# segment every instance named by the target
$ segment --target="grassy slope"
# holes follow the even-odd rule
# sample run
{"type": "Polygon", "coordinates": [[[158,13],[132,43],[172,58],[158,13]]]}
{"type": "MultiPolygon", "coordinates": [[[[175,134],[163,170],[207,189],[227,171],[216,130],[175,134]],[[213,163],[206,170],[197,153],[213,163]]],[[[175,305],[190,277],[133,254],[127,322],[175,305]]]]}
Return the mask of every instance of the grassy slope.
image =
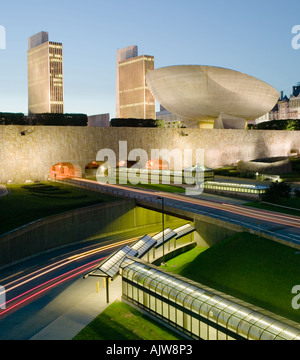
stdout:
{"type": "Polygon", "coordinates": [[[264,203],[257,202],[245,204],[245,206],[253,207],[255,208],[267,210],[275,212],[279,212],[292,215],[295,216],[300,216],[300,198],[292,197],[294,198],[286,199],[281,199],[279,206],[266,204],[264,203]],[[288,208],[293,208],[291,209],[288,208]]]}
{"type": "MultiPolygon", "coordinates": [[[[299,277],[300,255],[295,249],[246,233],[240,233],[208,249],[198,247],[167,262],[165,269],[211,287],[300,323],[300,312],[292,309],[291,302],[294,295],[291,292],[292,288],[299,283],[299,277]]],[[[117,340],[144,339],[153,340],[158,339],[163,340],[175,336],[155,325],[140,313],[126,304],[114,303],[101,314],[80,333],[76,336],[74,340],[117,340]]]]}
{"type": "Polygon", "coordinates": [[[300,262],[300,254],[294,249],[244,232],[242,235],[236,235],[225,241],[216,245],[202,253],[196,248],[189,253],[184,255],[185,259],[180,257],[172,260],[167,264],[168,270],[176,272],[186,277],[263,308],[300,323],[300,312],[293,309],[291,305],[292,298],[296,296],[291,293],[293,287],[300,284],[299,274],[300,262]],[[182,267],[181,264],[188,261],[188,264],[182,267]]]}
{"type": "Polygon", "coordinates": [[[27,186],[23,185],[9,185],[10,195],[0,198],[0,234],[7,232],[36,220],[49,216],[82,207],[109,201],[115,199],[108,196],[62,184],[45,182],[44,184],[31,185],[27,186]]]}
{"type": "Polygon", "coordinates": [[[77,335],[73,340],[180,340],[181,338],[177,335],[167,330],[143,315],[139,312],[126,304],[117,301],[112,304],[77,335]]]}

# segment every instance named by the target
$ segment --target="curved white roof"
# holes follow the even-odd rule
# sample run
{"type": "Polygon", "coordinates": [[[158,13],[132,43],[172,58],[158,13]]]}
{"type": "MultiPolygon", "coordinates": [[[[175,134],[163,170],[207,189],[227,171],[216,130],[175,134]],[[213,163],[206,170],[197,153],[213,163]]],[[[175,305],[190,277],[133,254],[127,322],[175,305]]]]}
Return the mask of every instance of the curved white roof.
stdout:
{"type": "Polygon", "coordinates": [[[151,71],[147,74],[146,78],[148,86],[153,95],[159,103],[172,113],[177,115],[186,120],[191,121],[214,120],[221,116],[250,120],[256,119],[270,111],[276,104],[279,98],[279,93],[273,87],[262,81],[248,75],[228,69],[208,66],[190,65],[181,65],[162,68],[151,71]]]}

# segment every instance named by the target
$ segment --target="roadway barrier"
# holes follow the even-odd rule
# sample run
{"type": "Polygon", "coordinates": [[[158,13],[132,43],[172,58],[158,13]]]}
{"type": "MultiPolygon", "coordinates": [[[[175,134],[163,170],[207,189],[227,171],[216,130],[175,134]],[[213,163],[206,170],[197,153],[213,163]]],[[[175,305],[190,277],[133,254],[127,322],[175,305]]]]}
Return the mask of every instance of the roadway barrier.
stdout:
{"type": "MultiPolygon", "coordinates": [[[[197,218],[212,223],[212,220],[217,225],[225,228],[229,228],[237,232],[246,231],[278,242],[297,249],[300,249],[300,235],[294,234],[286,235],[279,232],[274,232],[263,226],[262,221],[257,221],[255,225],[246,220],[237,220],[232,217],[218,214],[212,211],[201,210],[199,207],[183,202],[183,196],[179,196],[181,201],[174,201],[174,199],[165,198],[164,201],[164,205],[166,209],[173,209],[172,213],[176,216],[185,216],[193,221],[197,218]]],[[[123,188],[120,186],[107,185],[84,179],[69,179],[63,181],[72,185],[81,187],[124,198],[135,200],[138,205],[146,201],[150,204],[154,205],[153,208],[160,210],[164,196],[164,193],[155,191],[147,191],[147,195],[145,198],[145,191],[137,188],[123,188]]]]}
{"type": "MultiPolygon", "coordinates": [[[[141,208],[136,208],[135,202],[127,199],[122,199],[107,203],[86,207],[41,219],[26,225],[0,236],[0,268],[7,266],[11,264],[42,253],[84,241],[91,237],[96,237],[102,241],[111,236],[117,237],[121,234],[123,235],[135,233],[138,235],[150,229],[161,229],[161,215],[153,211],[141,208]]],[[[182,220],[170,216],[166,216],[166,223],[178,226],[182,224],[182,220]]]]}

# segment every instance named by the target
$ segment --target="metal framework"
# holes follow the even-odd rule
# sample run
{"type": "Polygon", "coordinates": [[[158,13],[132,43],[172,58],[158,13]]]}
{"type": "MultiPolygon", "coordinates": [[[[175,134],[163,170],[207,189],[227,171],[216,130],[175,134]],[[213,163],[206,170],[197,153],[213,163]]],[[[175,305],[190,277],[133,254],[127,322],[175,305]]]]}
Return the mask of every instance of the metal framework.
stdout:
{"type": "Polygon", "coordinates": [[[154,249],[173,239],[177,240],[196,231],[190,223],[173,230],[168,229],[152,237],[148,235],[143,236],[130,246],[126,245],[103,261],[94,269],[83,277],[94,276],[106,278],[106,297],[109,304],[109,279],[113,279],[122,274],[122,299],[145,311],[151,315],[178,329],[192,338],[207,340],[245,339],[250,340],[300,340],[300,328],[298,324],[269,313],[207,287],[177,275],[169,273],[140,259],[152,249],[154,249]]]}
{"type": "Polygon", "coordinates": [[[145,236],[138,240],[132,245],[131,246],[132,249],[137,251],[137,253],[138,253],[136,257],[141,258],[146,254],[156,245],[157,241],[149,235],[145,235],[145,236]]]}
{"type": "Polygon", "coordinates": [[[177,233],[171,229],[169,228],[168,228],[163,231],[159,233],[154,236],[153,237],[153,238],[156,242],[155,248],[157,249],[165,243],[176,237],[177,233]]]}
{"type": "Polygon", "coordinates": [[[194,232],[195,230],[195,229],[191,224],[187,224],[173,230],[177,234],[175,238],[177,240],[181,239],[181,238],[194,232]]]}
{"type": "Polygon", "coordinates": [[[197,339],[212,340],[223,339],[272,340],[300,340],[300,326],[287,320],[287,323],[275,315],[267,315],[264,311],[238,300],[177,275],[171,274],[140,260],[132,259],[131,263],[127,261],[122,268],[123,290],[123,299],[128,302],[139,307],[192,337],[197,339]]]}
{"type": "Polygon", "coordinates": [[[106,279],[106,293],[107,303],[109,303],[109,279],[115,279],[119,275],[119,271],[122,264],[129,257],[133,257],[141,259],[145,255],[150,252],[152,248],[158,247],[163,245],[180,234],[184,236],[183,233],[187,229],[187,225],[191,231],[191,225],[187,224],[185,227],[177,229],[177,232],[172,230],[168,228],[152,237],[148,235],[143,236],[130,246],[126,245],[122,248],[114,253],[109,257],[102,261],[98,266],[88,273],[84,275],[84,279],[90,276],[101,277],[106,279]]]}

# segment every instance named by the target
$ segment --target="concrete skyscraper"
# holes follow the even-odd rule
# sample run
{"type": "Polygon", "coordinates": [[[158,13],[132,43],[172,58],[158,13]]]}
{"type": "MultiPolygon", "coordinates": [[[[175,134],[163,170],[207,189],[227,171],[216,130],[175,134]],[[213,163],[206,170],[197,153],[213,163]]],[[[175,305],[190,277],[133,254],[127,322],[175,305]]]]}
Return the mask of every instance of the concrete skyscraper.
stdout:
{"type": "Polygon", "coordinates": [[[138,47],[136,46],[130,46],[125,48],[124,48],[117,51],[117,72],[116,91],[116,118],[120,118],[120,95],[119,97],[120,91],[120,85],[119,68],[119,64],[120,62],[128,59],[133,58],[138,56],[138,47]]]}
{"type": "Polygon", "coordinates": [[[155,119],[155,100],[149,90],[146,81],[146,75],[149,71],[154,70],[154,57],[146,55],[138,56],[138,50],[137,46],[131,46],[117,51],[117,78],[116,111],[116,118],[128,118],[151,119],[155,119]]]}
{"type": "Polygon", "coordinates": [[[27,58],[28,64],[28,110],[29,114],[49,113],[64,113],[64,100],[63,77],[63,47],[61,43],[55,42],[50,42],[48,36],[48,32],[41,32],[29,38],[27,58]]]}

